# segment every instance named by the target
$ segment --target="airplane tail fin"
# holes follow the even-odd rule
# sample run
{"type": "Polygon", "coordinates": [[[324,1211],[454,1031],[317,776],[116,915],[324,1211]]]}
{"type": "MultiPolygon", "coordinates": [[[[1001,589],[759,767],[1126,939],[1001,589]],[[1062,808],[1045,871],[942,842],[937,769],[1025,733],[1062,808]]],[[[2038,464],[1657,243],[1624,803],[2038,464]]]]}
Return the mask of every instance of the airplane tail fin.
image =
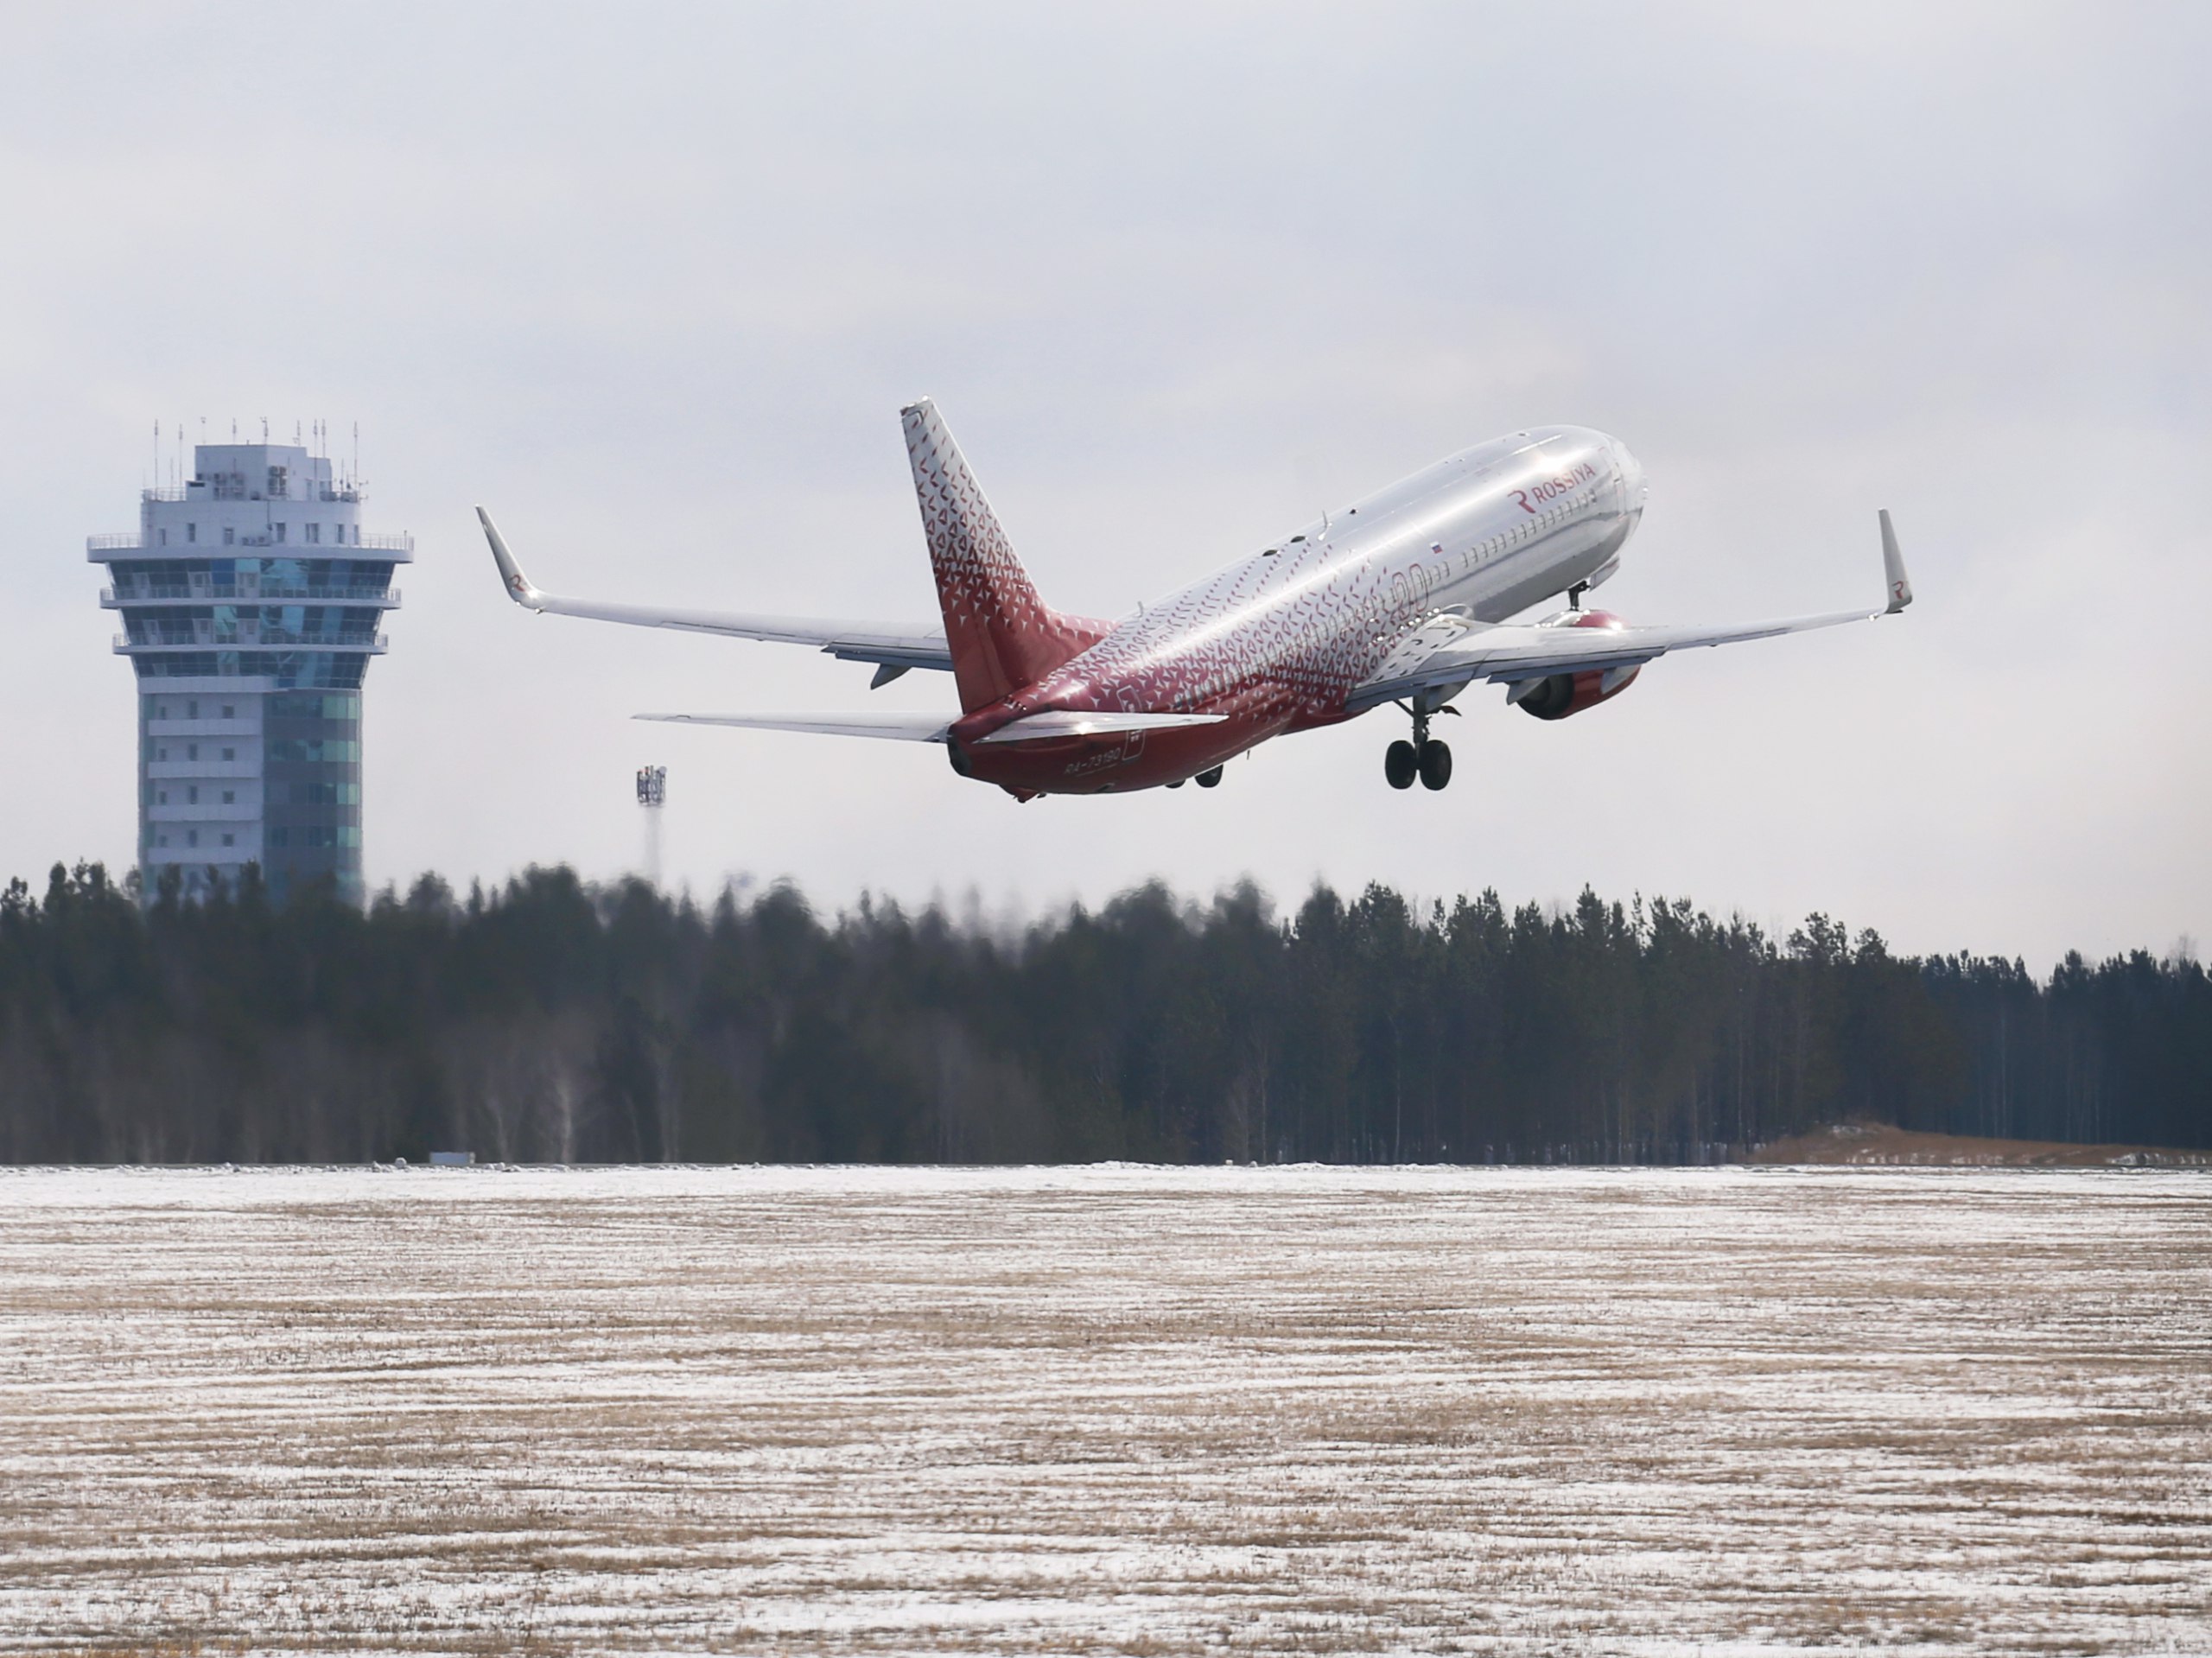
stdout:
{"type": "Polygon", "coordinates": [[[1043,677],[1105,635],[1105,625],[1062,615],[1044,604],[935,405],[925,397],[901,410],[903,426],[962,709],[973,713],[1043,677]]]}

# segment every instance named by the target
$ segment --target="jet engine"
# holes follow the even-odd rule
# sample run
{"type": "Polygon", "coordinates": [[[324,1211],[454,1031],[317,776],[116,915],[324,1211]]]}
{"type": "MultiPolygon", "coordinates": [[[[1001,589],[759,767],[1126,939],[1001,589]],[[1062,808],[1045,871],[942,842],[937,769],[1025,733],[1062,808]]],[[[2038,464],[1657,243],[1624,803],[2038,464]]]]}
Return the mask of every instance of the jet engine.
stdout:
{"type": "MultiPolygon", "coordinates": [[[[1549,721],[1563,719],[1617,696],[1635,680],[1641,668],[1632,666],[1549,676],[1513,698],[1524,711],[1539,719],[1549,721]]],[[[1540,626],[1618,628],[1624,625],[1617,615],[1602,610],[1570,611],[1548,619],[1540,626]]]]}

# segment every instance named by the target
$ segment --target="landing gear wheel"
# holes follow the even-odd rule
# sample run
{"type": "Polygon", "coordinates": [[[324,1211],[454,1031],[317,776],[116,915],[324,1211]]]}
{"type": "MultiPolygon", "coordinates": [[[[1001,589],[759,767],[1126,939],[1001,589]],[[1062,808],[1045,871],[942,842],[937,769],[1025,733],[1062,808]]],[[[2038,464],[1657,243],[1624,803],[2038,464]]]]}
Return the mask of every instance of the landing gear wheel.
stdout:
{"type": "Polygon", "coordinates": [[[1419,759],[1414,744],[1401,739],[1391,743],[1386,751],[1385,764],[1386,779],[1393,789],[1403,791],[1411,786],[1420,769],[1419,759]]]}
{"type": "Polygon", "coordinates": [[[1440,791],[1447,785],[1452,775],[1452,757],[1448,746],[1441,740],[1431,740],[1422,743],[1419,750],[1418,766],[1421,780],[1425,787],[1431,791],[1440,791]]]}
{"type": "Polygon", "coordinates": [[[1197,774],[1194,779],[1201,788],[1213,789],[1220,783],[1223,774],[1223,766],[1218,765],[1197,774]]]}

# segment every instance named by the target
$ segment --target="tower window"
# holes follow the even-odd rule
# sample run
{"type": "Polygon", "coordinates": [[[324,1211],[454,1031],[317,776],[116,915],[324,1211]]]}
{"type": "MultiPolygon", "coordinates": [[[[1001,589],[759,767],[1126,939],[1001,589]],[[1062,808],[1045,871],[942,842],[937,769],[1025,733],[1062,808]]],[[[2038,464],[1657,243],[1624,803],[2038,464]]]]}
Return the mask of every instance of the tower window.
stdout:
{"type": "Polygon", "coordinates": [[[188,787],[188,804],[198,804],[198,790],[196,785],[192,785],[188,787]]]}
{"type": "Polygon", "coordinates": [[[196,543],[196,523],[189,523],[186,525],[188,543],[196,543]]]}
{"type": "Polygon", "coordinates": [[[168,801],[168,795],[167,791],[158,791],[156,798],[159,804],[167,804],[168,801]]]}
{"type": "Polygon", "coordinates": [[[235,527],[227,526],[224,529],[223,537],[223,542],[226,546],[234,544],[235,537],[235,527]]]}
{"type": "Polygon", "coordinates": [[[321,526],[317,523],[309,523],[305,527],[305,539],[310,543],[319,543],[321,540],[320,530],[321,526]]]}
{"type": "Polygon", "coordinates": [[[222,705],[221,717],[226,720],[234,718],[234,705],[222,705]]]}
{"type": "Polygon", "coordinates": [[[187,846],[196,848],[198,844],[197,829],[188,830],[187,838],[187,846]]]}
{"type": "Polygon", "coordinates": [[[193,744],[187,746],[187,759],[195,761],[199,759],[198,745],[193,744]]]}
{"type": "Polygon", "coordinates": [[[168,532],[166,528],[162,528],[158,530],[158,537],[159,545],[168,545],[168,532]]]}
{"type": "Polygon", "coordinates": [[[277,543],[285,543],[288,538],[288,526],[286,523],[277,522],[273,525],[274,539],[277,543]]]}
{"type": "Polygon", "coordinates": [[[234,835],[231,833],[223,833],[221,839],[221,844],[226,847],[234,846],[234,835]]]}
{"type": "Polygon", "coordinates": [[[196,720],[199,716],[199,706],[195,699],[187,702],[187,718],[196,720]]]}
{"type": "Polygon", "coordinates": [[[233,761],[236,757],[236,751],[234,747],[226,746],[222,751],[222,759],[226,761],[233,761]]]}

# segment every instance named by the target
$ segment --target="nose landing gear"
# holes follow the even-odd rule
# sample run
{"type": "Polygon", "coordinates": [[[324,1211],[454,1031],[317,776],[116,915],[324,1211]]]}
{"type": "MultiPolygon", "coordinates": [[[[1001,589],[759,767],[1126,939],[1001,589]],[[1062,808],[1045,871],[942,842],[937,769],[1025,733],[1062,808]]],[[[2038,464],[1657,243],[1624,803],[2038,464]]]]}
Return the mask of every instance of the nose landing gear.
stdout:
{"type": "MultiPolygon", "coordinates": [[[[1414,740],[1392,741],[1386,751],[1385,765],[1386,780],[1394,790],[1410,789],[1416,778],[1430,791],[1444,790],[1452,778],[1452,762],[1448,745],[1428,735],[1431,713],[1416,705],[1410,710],[1414,723],[1414,740]]],[[[1447,706],[1438,711],[1457,715],[1458,710],[1447,706]]]]}

